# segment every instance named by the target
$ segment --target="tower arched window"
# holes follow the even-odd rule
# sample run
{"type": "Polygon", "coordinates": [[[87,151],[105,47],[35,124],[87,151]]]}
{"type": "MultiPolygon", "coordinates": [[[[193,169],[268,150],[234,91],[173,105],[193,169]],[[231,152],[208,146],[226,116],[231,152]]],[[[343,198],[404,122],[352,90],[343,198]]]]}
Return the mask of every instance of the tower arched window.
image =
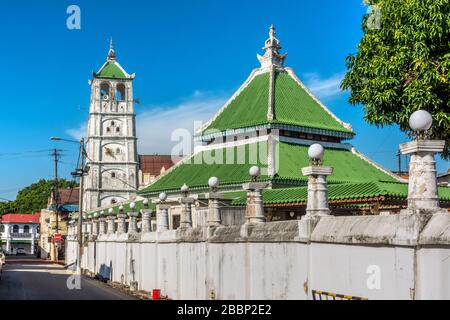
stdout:
{"type": "Polygon", "coordinates": [[[101,100],[109,100],[110,88],[109,84],[105,82],[102,82],[100,86],[100,96],[101,100]]]}
{"type": "Polygon", "coordinates": [[[111,175],[112,178],[116,178],[116,176],[115,172],[112,172],[111,175]]]}
{"type": "Polygon", "coordinates": [[[116,130],[117,133],[121,132],[120,131],[120,127],[117,127],[116,130]]]}
{"type": "Polygon", "coordinates": [[[18,225],[14,225],[13,228],[13,233],[19,233],[19,226],[18,225]]]}
{"type": "Polygon", "coordinates": [[[29,234],[30,232],[30,227],[28,225],[24,226],[24,230],[23,228],[24,232],[24,233],[29,234]]]}
{"type": "Polygon", "coordinates": [[[120,83],[119,83],[116,88],[115,96],[117,101],[125,101],[126,95],[126,89],[124,84],[120,83]]]}
{"type": "Polygon", "coordinates": [[[0,233],[4,233],[5,231],[5,227],[2,223],[2,225],[0,225],[0,233]]]}

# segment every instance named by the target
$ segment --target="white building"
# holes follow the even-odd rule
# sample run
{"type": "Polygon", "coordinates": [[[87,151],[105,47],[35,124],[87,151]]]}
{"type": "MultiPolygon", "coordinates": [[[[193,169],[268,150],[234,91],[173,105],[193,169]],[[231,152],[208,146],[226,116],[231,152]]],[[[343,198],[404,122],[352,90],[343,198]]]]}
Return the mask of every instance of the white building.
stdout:
{"type": "Polygon", "coordinates": [[[132,82],[136,75],[127,73],[116,60],[116,55],[111,42],[107,60],[98,72],[94,72],[93,78],[90,82],[91,88],[91,97],[88,127],[87,152],[87,164],[90,169],[86,180],[84,198],[84,210],[89,211],[96,208],[126,201],[134,198],[138,187],[138,166],[133,91],[132,82]]]}
{"type": "Polygon", "coordinates": [[[40,213],[35,214],[9,214],[3,215],[0,224],[0,238],[3,251],[9,254],[16,254],[18,248],[23,248],[26,254],[35,254],[35,248],[39,239],[39,229],[40,213]]]}

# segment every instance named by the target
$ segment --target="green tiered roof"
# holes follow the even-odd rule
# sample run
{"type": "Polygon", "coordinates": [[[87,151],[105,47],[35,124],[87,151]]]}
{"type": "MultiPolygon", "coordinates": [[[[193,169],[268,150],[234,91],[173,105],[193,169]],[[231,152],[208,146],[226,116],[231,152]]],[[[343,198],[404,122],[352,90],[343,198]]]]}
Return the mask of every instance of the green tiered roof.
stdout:
{"type": "MultiPolygon", "coordinates": [[[[248,169],[255,164],[249,161],[248,153],[249,149],[262,148],[267,151],[266,142],[245,145],[245,162],[241,164],[236,160],[237,151],[238,147],[200,152],[190,158],[187,162],[175,167],[148,187],[138,193],[143,194],[156,194],[162,191],[177,191],[185,182],[192,190],[199,189],[206,189],[208,180],[212,176],[218,177],[222,186],[238,185],[249,181],[248,169]],[[226,154],[234,154],[236,158],[228,162],[232,164],[208,164],[200,160],[215,157],[217,152],[222,152],[223,163],[227,160],[226,154]]],[[[328,179],[330,183],[361,182],[374,181],[397,182],[393,177],[358,156],[349,150],[326,148],[324,165],[334,166],[334,172],[328,179]]],[[[301,175],[300,168],[309,166],[309,159],[307,154],[308,146],[279,142],[279,170],[275,177],[261,176],[260,180],[271,180],[275,183],[301,185],[306,183],[307,179],[301,175]]],[[[262,167],[266,166],[266,160],[259,160],[257,165],[262,167]]]]}
{"type": "Polygon", "coordinates": [[[108,62],[100,71],[97,75],[97,77],[102,78],[123,79],[127,79],[128,77],[116,63],[114,63],[108,62]]]}
{"type": "Polygon", "coordinates": [[[307,128],[320,129],[348,133],[353,133],[323,108],[315,98],[292,77],[288,72],[278,70],[275,74],[275,83],[274,116],[273,120],[268,121],[267,117],[269,101],[269,86],[270,88],[269,72],[258,75],[254,77],[235,99],[231,101],[203,132],[213,130],[224,131],[232,129],[244,128],[269,124],[282,124],[307,128]]]}
{"type": "MultiPolygon", "coordinates": [[[[408,185],[404,183],[384,182],[368,182],[364,183],[330,184],[328,188],[328,197],[329,201],[349,200],[358,200],[365,201],[376,198],[383,197],[388,200],[406,199],[408,194],[408,185]]],[[[263,200],[265,205],[276,204],[306,204],[307,200],[307,187],[292,187],[294,188],[270,189],[263,190],[263,200]]],[[[233,205],[246,205],[246,196],[245,192],[232,192],[225,194],[228,199],[232,200],[233,205]]],[[[450,202],[450,188],[440,186],[439,191],[440,200],[443,202],[450,202]]]]}
{"type": "Polygon", "coordinates": [[[117,61],[115,51],[113,47],[112,38],[110,44],[110,48],[108,53],[107,60],[98,72],[94,72],[94,76],[97,78],[114,79],[126,80],[127,79],[133,79],[135,75],[129,75],[120,65],[117,61]]]}

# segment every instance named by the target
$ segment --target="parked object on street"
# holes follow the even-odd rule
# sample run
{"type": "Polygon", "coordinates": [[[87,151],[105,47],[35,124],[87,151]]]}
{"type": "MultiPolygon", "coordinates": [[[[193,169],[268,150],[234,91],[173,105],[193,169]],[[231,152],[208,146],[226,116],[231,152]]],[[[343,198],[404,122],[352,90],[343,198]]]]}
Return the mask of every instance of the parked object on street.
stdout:
{"type": "Polygon", "coordinates": [[[5,265],[6,263],[6,259],[5,255],[3,251],[0,251],[0,264],[5,265]]]}
{"type": "Polygon", "coordinates": [[[16,254],[17,256],[22,255],[26,255],[26,252],[24,248],[17,248],[16,254]]]}

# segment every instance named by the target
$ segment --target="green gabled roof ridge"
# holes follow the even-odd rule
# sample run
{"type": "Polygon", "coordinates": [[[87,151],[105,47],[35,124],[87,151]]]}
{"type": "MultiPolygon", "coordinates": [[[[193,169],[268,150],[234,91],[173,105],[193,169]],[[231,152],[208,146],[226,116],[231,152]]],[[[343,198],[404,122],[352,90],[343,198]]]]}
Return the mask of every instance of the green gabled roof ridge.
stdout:
{"type": "Polygon", "coordinates": [[[260,72],[259,73],[260,69],[253,69],[249,76],[248,77],[244,82],[229,99],[225,103],[208,122],[202,127],[198,130],[197,135],[203,135],[204,132],[210,128],[217,118],[221,116],[221,115],[230,104],[235,101],[237,97],[239,97],[242,93],[256,77],[264,74],[267,72],[260,72]]]}
{"type": "MultiPolygon", "coordinates": [[[[328,199],[332,201],[346,199],[361,199],[382,196],[392,199],[407,199],[408,193],[408,184],[397,182],[389,182],[371,181],[373,182],[333,184],[328,186],[328,199]],[[398,189],[386,188],[387,184],[391,186],[395,185],[398,189]],[[367,188],[369,191],[360,192],[362,188],[367,188]],[[349,195],[349,192],[355,192],[354,196],[349,195]]],[[[268,189],[263,190],[263,202],[266,204],[278,204],[301,203],[306,203],[307,199],[307,186],[299,186],[299,187],[268,189]],[[296,197],[290,197],[294,193],[299,195],[296,197]],[[286,197],[281,197],[277,198],[278,194],[286,197]]],[[[238,191],[229,194],[226,198],[230,199],[234,205],[244,205],[246,201],[246,192],[238,191]],[[234,196],[233,200],[230,196],[234,196]]],[[[450,187],[439,187],[438,189],[441,201],[450,201],[450,187]]]]}
{"type": "Polygon", "coordinates": [[[105,63],[95,75],[97,78],[114,79],[131,79],[134,77],[130,75],[129,75],[117,61],[106,61],[105,63]]]}
{"type": "MultiPolygon", "coordinates": [[[[243,175],[245,171],[245,178],[240,178],[232,180],[221,179],[221,186],[231,186],[243,183],[250,180],[250,179],[247,173],[249,168],[253,165],[248,163],[242,164],[235,163],[231,164],[223,163],[225,164],[216,164],[196,163],[194,158],[199,157],[204,158],[204,152],[226,152],[227,149],[234,148],[245,147],[246,156],[245,154],[246,163],[249,158],[247,153],[249,147],[256,144],[267,143],[267,141],[258,141],[251,143],[238,146],[226,146],[208,150],[200,150],[188,157],[180,163],[173,167],[162,175],[151,184],[139,191],[138,194],[142,195],[147,194],[152,194],[163,191],[170,192],[179,190],[183,183],[187,183],[192,190],[200,190],[208,188],[208,179],[212,176],[218,176],[213,171],[210,176],[204,178],[201,183],[194,185],[189,185],[188,177],[182,181],[178,181],[177,186],[170,186],[163,188],[159,188],[155,189],[154,186],[161,182],[164,183],[167,176],[176,174],[178,170],[184,166],[191,166],[191,168],[198,168],[196,166],[200,165],[214,167],[214,171],[218,171],[224,166],[231,168],[228,166],[233,166],[241,171],[243,175]],[[247,170],[242,169],[242,167],[247,167],[247,170]]],[[[270,180],[270,176],[261,176],[260,181],[266,181],[270,180]]],[[[237,152],[233,152],[234,156],[236,156],[237,152]]],[[[175,178],[171,179],[175,181],[175,178]]]]}
{"type": "Polygon", "coordinates": [[[245,82],[204,127],[203,126],[195,136],[200,136],[205,135],[205,131],[210,130],[216,130],[223,133],[232,130],[246,129],[263,125],[278,124],[302,128],[325,130],[353,135],[352,127],[341,120],[317,99],[311,92],[295,75],[292,69],[280,70],[276,70],[274,113],[274,120],[268,120],[267,115],[269,104],[270,71],[266,70],[255,69],[245,82]],[[281,75],[286,75],[292,82],[290,94],[285,90],[281,90],[276,87],[282,85],[288,88],[285,81],[277,79],[281,75]],[[303,120],[305,116],[312,117],[315,121],[303,120]],[[293,121],[292,112],[298,109],[293,121]],[[312,112],[305,112],[305,108],[312,112]]]}
{"type": "Polygon", "coordinates": [[[345,132],[353,133],[354,135],[353,129],[351,125],[343,121],[338,117],[327,107],[321,102],[319,98],[317,98],[315,94],[301,81],[292,68],[286,67],[288,68],[285,68],[286,71],[291,77],[319,106],[327,113],[337,122],[345,129],[345,132]]]}
{"type": "MultiPolygon", "coordinates": [[[[267,140],[249,143],[241,146],[232,145],[225,145],[212,149],[200,150],[173,167],[151,184],[140,190],[138,194],[155,194],[162,191],[169,192],[177,192],[182,184],[186,183],[194,190],[208,189],[207,182],[211,176],[217,176],[221,181],[222,186],[232,187],[248,181],[248,174],[246,170],[251,166],[248,154],[248,148],[253,145],[267,143],[267,140]],[[234,161],[223,161],[223,165],[214,162],[210,164],[200,161],[211,155],[217,156],[217,152],[223,153],[223,159],[227,159],[227,150],[231,148],[235,149],[233,153],[236,157],[237,152],[236,148],[245,147],[246,156],[244,165],[234,161]]],[[[382,182],[404,182],[396,180],[390,175],[376,166],[355,154],[352,150],[326,147],[324,165],[330,165],[334,167],[334,173],[328,178],[329,184],[360,183],[373,181],[382,182]]],[[[270,181],[275,185],[305,185],[307,180],[300,172],[301,168],[309,165],[307,153],[308,146],[279,141],[279,169],[273,177],[265,176],[260,178],[266,181],[270,181]]]]}

